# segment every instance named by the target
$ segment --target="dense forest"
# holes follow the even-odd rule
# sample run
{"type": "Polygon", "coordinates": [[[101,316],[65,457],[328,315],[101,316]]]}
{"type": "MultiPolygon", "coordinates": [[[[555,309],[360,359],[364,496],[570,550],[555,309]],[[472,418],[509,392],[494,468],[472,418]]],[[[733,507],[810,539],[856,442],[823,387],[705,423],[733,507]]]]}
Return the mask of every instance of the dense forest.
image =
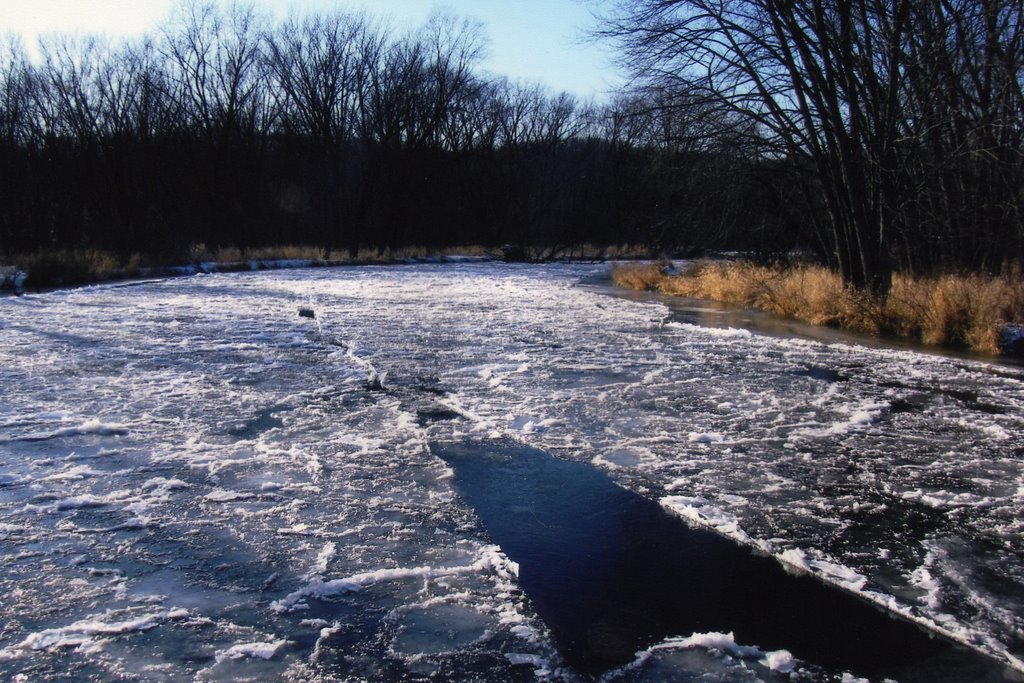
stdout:
{"type": "Polygon", "coordinates": [[[50,36],[33,59],[15,36],[6,39],[0,64],[0,254],[78,248],[173,256],[198,243],[245,248],[305,242],[338,251],[420,245],[512,245],[515,252],[553,255],[575,243],[640,244],[671,255],[729,248],[771,258],[801,250],[839,269],[851,285],[885,292],[892,270],[997,270],[1024,256],[1021,210],[1024,188],[1024,8],[1013,0],[714,1],[620,0],[605,15],[602,39],[616,41],[634,77],[629,88],[601,104],[487,74],[480,67],[487,41],[478,24],[440,12],[413,32],[398,32],[371,16],[343,11],[272,23],[247,4],[181,3],[163,28],[142,39],[116,43],[101,37],[50,36]]]}
{"type": "Polygon", "coordinates": [[[167,28],[143,40],[118,45],[97,37],[56,37],[41,43],[41,59],[33,64],[17,41],[9,41],[0,68],[0,207],[0,238],[6,252],[67,247],[174,254],[193,243],[245,247],[291,243],[318,244],[333,250],[420,245],[544,246],[549,252],[580,242],[651,244],[669,251],[747,240],[725,236],[755,223],[743,214],[749,195],[761,192],[746,175],[753,162],[737,150],[717,151],[711,142],[681,139],[672,112],[659,112],[628,96],[602,107],[532,84],[485,76],[478,68],[486,41],[478,25],[440,12],[412,34],[396,34],[370,16],[342,12],[268,25],[250,6],[182,5],[167,28]]]}

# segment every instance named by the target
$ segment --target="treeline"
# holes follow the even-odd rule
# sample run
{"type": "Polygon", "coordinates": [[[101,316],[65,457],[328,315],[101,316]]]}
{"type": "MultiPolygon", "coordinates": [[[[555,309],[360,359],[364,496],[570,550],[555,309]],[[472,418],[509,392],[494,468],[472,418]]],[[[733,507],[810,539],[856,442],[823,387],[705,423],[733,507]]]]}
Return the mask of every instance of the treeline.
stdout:
{"type": "Polygon", "coordinates": [[[41,42],[39,59],[32,60],[17,39],[8,38],[0,66],[0,253],[65,249],[102,249],[117,253],[182,254],[193,243],[244,248],[300,242],[349,251],[410,245],[509,244],[522,253],[556,254],[560,248],[581,243],[644,244],[661,251],[696,251],[710,246],[789,247],[793,240],[779,220],[766,221],[763,206],[780,204],[776,172],[719,140],[695,135],[684,114],[641,97],[623,95],[605,106],[481,72],[485,40],[478,25],[439,12],[417,31],[398,34],[371,16],[341,12],[292,19],[273,25],[247,5],[223,6],[194,2],[180,5],[166,27],[144,39],[115,43],[99,37],[52,37],[41,42]]]}
{"type": "Polygon", "coordinates": [[[186,253],[190,244],[251,248],[300,242],[348,252],[409,246],[512,245],[511,253],[547,256],[581,243],[646,245],[662,253],[689,255],[711,248],[749,251],[767,259],[800,249],[837,269],[847,284],[885,296],[894,272],[997,271],[1024,259],[1024,7],[1020,0],[715,0],[619,0],[605,25],[635,77],[630,90],[600,104],[484,73],[480,65],[486,42],[479,25],[439,12],[415,32],[397,32],[371,16],[340,11],[272,23],[245,4],[183,3],[163,28],[146,38],[117,44],[98,37],[50,37],[32,61],[16,38],[7,40],[0,62],[0,254],[82,248],[168,256],[186,253]]]}
{"type": "Polygon", "coordinates": [[[997,271],[1024,258],[1024,2],[1011,0],[620,0],[606,24],[606,34],[619,40],[642,90],[665,99],[667,107],[708,122],[721,144],[745,145],[785,165],[798,203],[822,257],[842,273],[845,283],[884,296],[890,289],[894,269],[922,274],[940,271],[997,271]]]}

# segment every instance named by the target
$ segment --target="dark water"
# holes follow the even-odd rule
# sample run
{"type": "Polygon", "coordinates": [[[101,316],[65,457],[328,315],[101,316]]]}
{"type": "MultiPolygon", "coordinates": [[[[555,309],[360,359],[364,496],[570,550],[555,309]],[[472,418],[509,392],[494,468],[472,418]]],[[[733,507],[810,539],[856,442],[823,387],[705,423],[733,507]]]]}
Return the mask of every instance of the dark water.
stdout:
{"type": "Polygon", "coordinates": [[[791,576],[775,559],[761,556],[711,532],[693,529],[652,501],[618,487],[606,474],[586,464],[558,459],[538,450],[514,444],[489,442],[434,446],[434,452],[454,468],[456,490],[477,512],[491,537],[520,567],[520,582],[549,628],[565,660],[580,673],[595,675],[633,660],[635,653],[668,637],[711,631],[734,632],[736,643],[757,645],[765,650],[788,649],[796,658],[827,669],[876,678],[890,677],[903,681],[1004,681],[1009,672],[990,659],[890,615],[858,597],[807,576],[791,576]]]}

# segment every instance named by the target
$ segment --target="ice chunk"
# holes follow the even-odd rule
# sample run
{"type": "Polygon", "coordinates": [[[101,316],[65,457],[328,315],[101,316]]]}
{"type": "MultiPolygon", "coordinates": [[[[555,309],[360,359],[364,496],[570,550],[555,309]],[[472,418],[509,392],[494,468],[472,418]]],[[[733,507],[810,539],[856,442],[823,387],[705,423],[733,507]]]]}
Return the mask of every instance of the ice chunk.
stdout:
{"type": "Polygon", "coordinates": [[[741,646],[737,644],[733,633],[710,632],[706,633],[697,633],[685,638],[669,641],[671,645],[675,647],[688,648],[699,647],[707,649],[716,649],[739,658],[759,658],[764,655],[759,648],[751,646],[741,646]]]}
{"type": "Polygon", "coordinates": [[[477,560],[469,565],[438,567],[425,566],[405,568],[386,568],[360,573],[344,578],[325,581],[317,577],[305,586],[272,603],[271,610],[278,613],[288,612],[301,608],[306,598],[327,599],[340,594],[356,592],[381,582],[404,580],[418,578],[433,579],[479,572],[492,572],[503,578],[508,579],[518,574],[518,565],[510,560],[495,546],[486,546],[481,549],[477,560]]]}
{"type": "Polygon", "coordinates": [[[683,518],[699,526],[708,527],[725,536],[744,544],[753,545],[766,550],[766,543],[754,541],[741,527],[737,517],[699,498],[680,496],[667,496],[660,499],[661,505],[683,518]]]}
{"type": "Polygon", "coordinates": [[[203,497],[210,502],[229,502],[254,498],[256,494],[222,489],[216,489],[203,497]]]}
{"type": "Polygon", "coordinates": [[[0,437],[0,443],[19,441],[29,442],[50,440],[65,437],[84,435],[115,436],[125,435],[129,433],[129,425],[121,423],[109,423],[93,417],[77,425],[62,428],[47,432],[35,432],[13,437],[0,437]]]}
{"type": "Polygon", "coordinates": [[[547,663],[546,659],[538,655],[525,653],[506,653],[505,657],[512,665],[531,665],[538,668],[542,668],[546,667],[547,663]]]}
{"type": "Polygon", "coordinates": [[[406,568],[381,569],[357,574],[349,577],[327,581],[317,578],[305,586],[289,594],[285,598],[271,603],[271,610],[278,613],[288,612],[301,608],[306,598],[326,599],[346,593],[356,592],[380,582],[418,578],[435,578],[473,572],[479,570],[473,565],[449,567],[432,567],[426,566],[406,568]]]}
{"type": "Polygon", "coordinates": [[[269,642],[256,642],[238,643],[225,650],[218,652],[215,658],[218,663],[228,659],[257,658],[267,660],[271,659],[280,649],[291,643],[286,638],[269,642]]]}
{"type": "Polygon", "coordinates": [[[759,662],[771,670],[783,673],[789,673],[794,670],[796,663],[791,653],[785,649],[765,653],[765,657],[759,662]]]}
{"type": "Polygon", "coordinates": [[[330,560],[335,556],[337,549],[336,544],[332,542],[327,542],[318,554],[315,563],[307,575],[309,579],[326,574],[330,560]]]}
{"type": "Polygon", "coordinates": [[[820,551],[814,551],[813,556],[809,556],[807,551],[797,548],[790,548],[775,555],[785,566],[812,573],[829,582],[834,583],[854,592],[860,592],[867,583],[867,578],[853,569],[820,556],[820,551]]]}
{"type": "Polygon", "coordinates": [[[494,625],[493,618],[465,605],[451,604],[416,607],[407,610],[397,619],[398,633],[391,646],[393,652],[403,655],[429,655],[458,650],[483,639],[494,625]]]}
{"type": "Polygon", "coordinates": [[[64,627],[47,629],[30,634],[16,647],[26,650],[45,650],[70,647],[81,647],[91,643],[95,637],[111,636],[153,629],[165,621],[185,618],[188,614],[186,610],[175,609],[142,615],[120,620],[108,620],[112,617],[116,617],[118,613],[110,611],[96,617],[84,619],[64,627]]]}
{"type": "Polygon", "coordinates": [[[796,548],[792,548],[784,551],[776,556],[782,561],[784,565],[792,567],[802,571],[811,572],[812,570],[805,553],[801,550],[796,548]]]}
{"type": "Polygon", "coordinates": [[[690,432],[688,435],[688,440],[692,443],[702,443],[706,444],[715,443],[719,443],[725,440],[725,436],[723,434],[716,432],[690,432]]]}

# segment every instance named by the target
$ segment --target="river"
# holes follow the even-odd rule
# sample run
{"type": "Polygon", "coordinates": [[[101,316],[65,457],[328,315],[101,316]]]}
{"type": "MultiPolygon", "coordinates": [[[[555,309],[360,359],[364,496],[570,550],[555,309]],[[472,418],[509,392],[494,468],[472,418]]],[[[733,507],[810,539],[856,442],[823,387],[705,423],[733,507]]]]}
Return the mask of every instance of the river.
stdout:
{"type": "Polygon", "coordinates": [[[608,266],[476,264],[315,269],[210,275],[77,289],[0,300],[0,595],[0,674],[15,680],[625,680],[789,680],[794,673],[809,679],[1020,680],[1024,655],[1024,372],[1019,366],[929,352],[792,326],[710,306],[613,292],[601,279],[608,266]]]}

